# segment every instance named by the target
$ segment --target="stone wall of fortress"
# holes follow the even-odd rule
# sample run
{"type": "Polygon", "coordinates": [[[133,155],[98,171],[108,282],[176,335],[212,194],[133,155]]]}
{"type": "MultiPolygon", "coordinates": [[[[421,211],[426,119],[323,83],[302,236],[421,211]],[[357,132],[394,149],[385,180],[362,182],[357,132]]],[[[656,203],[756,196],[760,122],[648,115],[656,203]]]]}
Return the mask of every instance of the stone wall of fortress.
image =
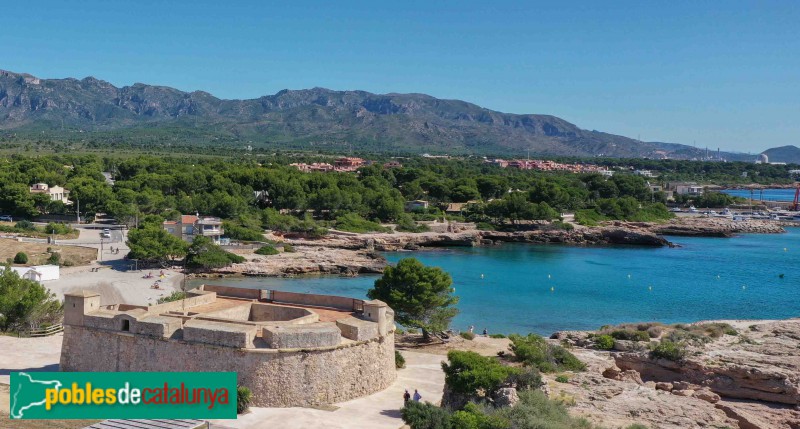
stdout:
{"type": "Polygon", "coordinates": [[[238,382],[254,391],[254,406],[279,407],[328,404],[345,401],[386,389],[396,378],[393,332],[364,341],[346,341],[336,346],[303,350],[297,349],[242,349],[189,342],[177,339],[155,338],[125,332],[113,331],[75,325],[65,325],[61,363],[61,371],[230,371],[238,373],[238,382]]]}

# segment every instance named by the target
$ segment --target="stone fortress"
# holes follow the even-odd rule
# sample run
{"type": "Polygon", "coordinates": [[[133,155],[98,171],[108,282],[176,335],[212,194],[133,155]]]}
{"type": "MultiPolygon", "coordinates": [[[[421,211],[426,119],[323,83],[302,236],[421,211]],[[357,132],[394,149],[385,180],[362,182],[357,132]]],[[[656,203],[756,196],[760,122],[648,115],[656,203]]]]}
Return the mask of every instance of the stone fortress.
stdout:
{"type": "Polygon", "coordinates": [[[65,295],[64,337],[60,361],[61,371],[90,371],[107,372],[130,371],[229,371],[238,373],[238,383],[252,389],[254,406],[271,407],[309,406],[336,403],[367,395],[387,388],[396,378],[394,350],[394,311],[384,303],[343,297],[204,285],[188,292],[184,300],[149,306],[101,305],[99,295],[84,291],[65,295]]]}

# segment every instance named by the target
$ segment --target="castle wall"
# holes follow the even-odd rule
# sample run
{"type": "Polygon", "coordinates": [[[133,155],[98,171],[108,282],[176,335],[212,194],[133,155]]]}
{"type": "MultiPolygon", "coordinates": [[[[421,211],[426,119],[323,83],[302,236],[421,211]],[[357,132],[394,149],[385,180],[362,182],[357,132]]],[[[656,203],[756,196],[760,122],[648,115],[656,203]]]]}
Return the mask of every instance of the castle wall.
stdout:
{"type": "Polygon", "coordinates": [[[396,378],[393,334],[361,342],[351,342],[333,347],[308,350],[286,349],[282,350],[258,349],[246,350],[173,340],[143,337],[123,332],[114,332],[67,325],[64,329],[64,336],[61,358],[61,371],[237,371],[239,384],[249,387],[254,393],[254,406],[271,407],[305,406],[336,403],[367,395],[387,388],[396,378]]]}

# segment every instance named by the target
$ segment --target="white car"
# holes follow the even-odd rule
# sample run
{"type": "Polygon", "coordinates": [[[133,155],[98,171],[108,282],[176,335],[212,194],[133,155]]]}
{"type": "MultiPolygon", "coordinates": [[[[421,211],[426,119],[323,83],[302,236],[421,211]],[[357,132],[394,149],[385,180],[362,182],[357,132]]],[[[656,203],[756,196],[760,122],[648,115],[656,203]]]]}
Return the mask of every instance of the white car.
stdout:
{"type": "Polygon", "coordinates": [[[105,230],[100,234],[102,238],[111,238],[111,234],[109,230],[105,230]]]}
{"type": "Polygon", "coordinates": [[[671,209],[670,208],[670,212],[682,212],[682,211],[679,207],[675,207],[671,209]]]}

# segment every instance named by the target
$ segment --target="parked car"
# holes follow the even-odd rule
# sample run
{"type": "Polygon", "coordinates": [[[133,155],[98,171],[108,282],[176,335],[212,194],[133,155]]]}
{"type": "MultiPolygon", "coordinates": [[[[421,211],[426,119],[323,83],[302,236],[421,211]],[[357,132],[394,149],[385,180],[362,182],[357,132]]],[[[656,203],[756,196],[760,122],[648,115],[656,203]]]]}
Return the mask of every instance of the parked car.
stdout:
{"type": "Polygon", "coordinates": [[[13,220],[12,216],[6,215],[0,215],[0,221],[13,222],[13,220]]]}
{"type": "Polygon", "coordinates": [[[111,238],[111,236],[110,231],[106,230],[105,230],[100,234],[102,238],[111,238]]]}

